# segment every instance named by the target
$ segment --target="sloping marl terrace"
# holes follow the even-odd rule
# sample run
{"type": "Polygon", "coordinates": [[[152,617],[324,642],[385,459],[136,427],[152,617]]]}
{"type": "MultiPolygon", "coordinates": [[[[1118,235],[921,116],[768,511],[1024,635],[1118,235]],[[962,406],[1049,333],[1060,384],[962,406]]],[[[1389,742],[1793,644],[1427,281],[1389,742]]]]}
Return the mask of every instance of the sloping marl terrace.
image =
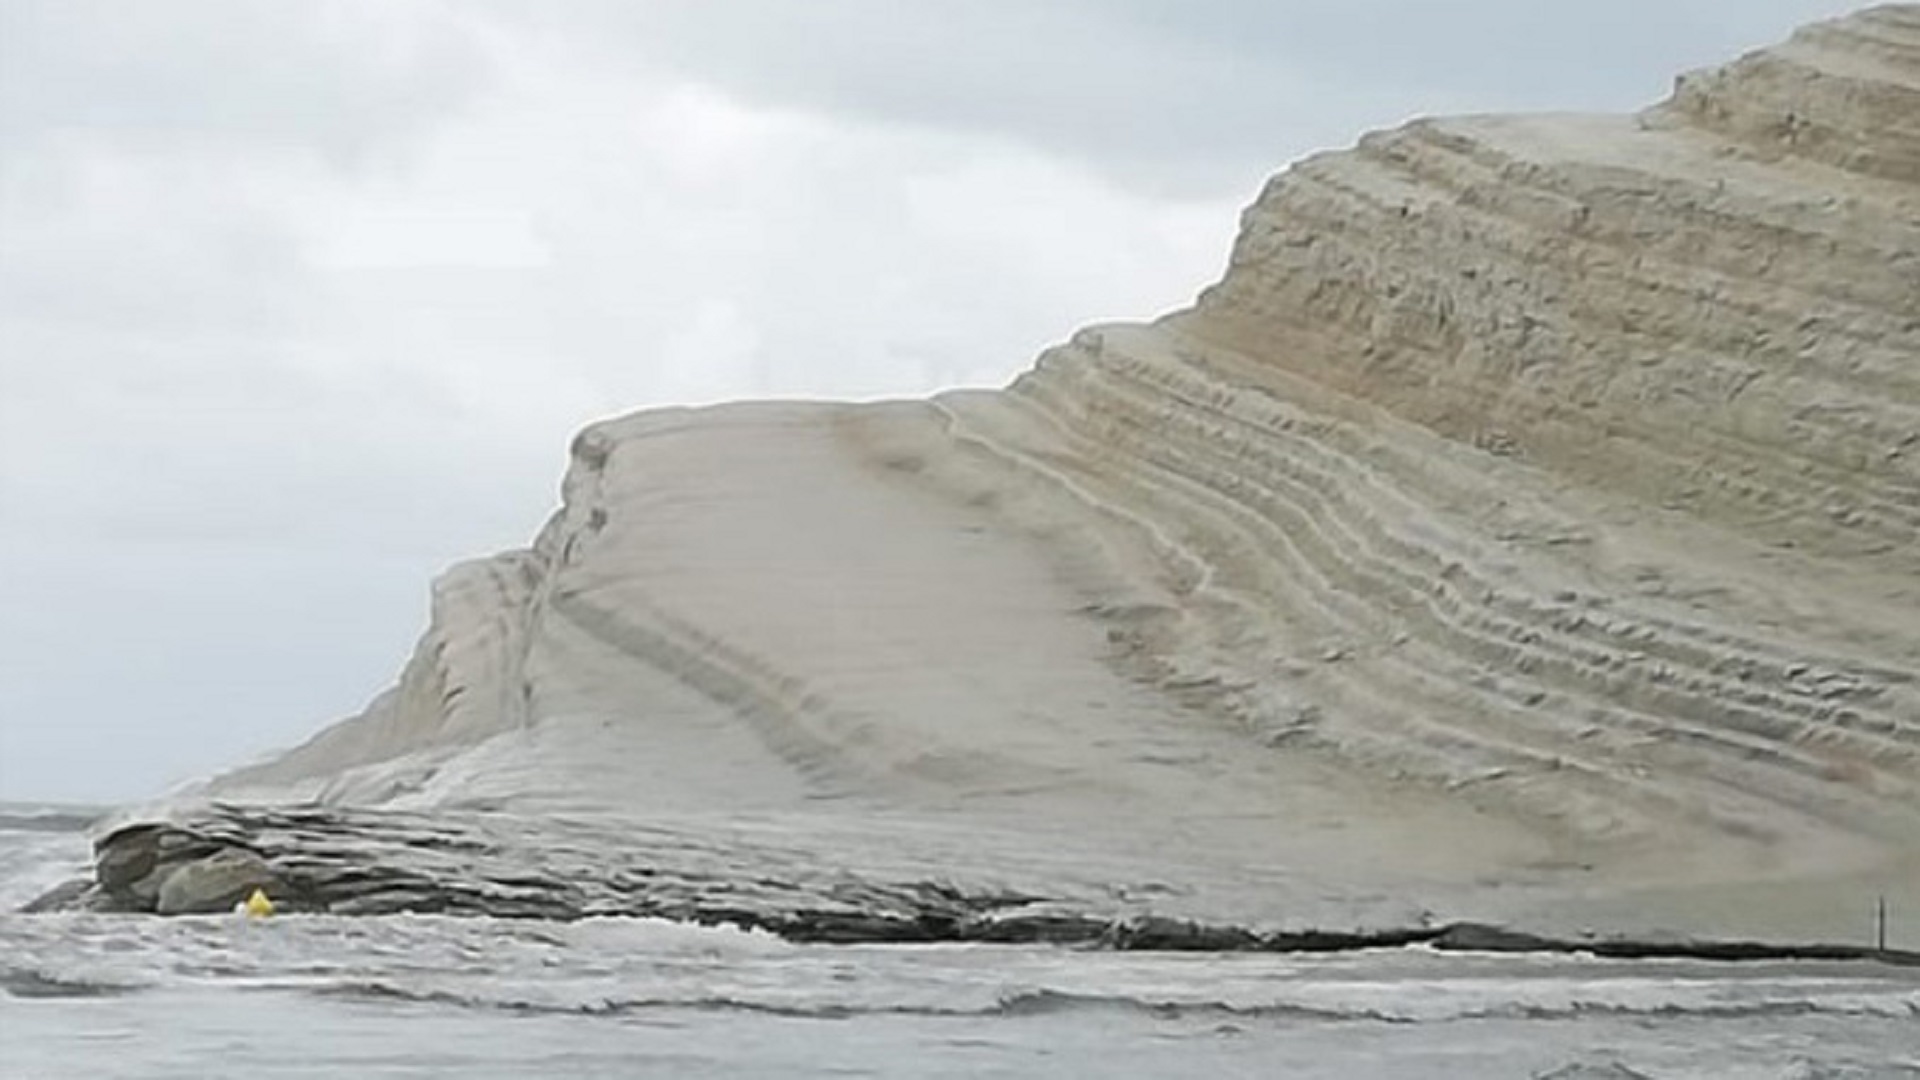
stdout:
{"type": "MultiPolygon", "coordinates": [[[[1755,932],[1824,932],[1824,915],[1766,897],[1810,890],[1834,897],[1920,882],[1920,33],[1920,5],[1875,7],[1678,84],[1673,98],[1638,115],[1423,119],[1281,173],[1248,209],[1225,275],[1189,308],[1148,324],[1092,327],[1046,354],[1008,389],[868,405],[762,404],[650,412],[593,425],[575,441],[561,508],[529,549],[459,566],[435,584],[431,625],[395,689],[301,748],[213,782],[221,798],[426,812],[704,816],[722,836],[730,816],[831,808],[901,829],[1035,830],[1032,855],[1068,871],[1107,858],[1157,860],[1171,884],[1272,868],[1313,886],[1313,915],[1329,926],[1385,895],[1461,917],[1552,916],[1566,897],[1635,896],[1604,912],[1621,923],[1692,918],[1644,898],[1750,881],[1755,932]]],[[[1259,909],[1253,884],[1230,908],[1259,909]]]]}

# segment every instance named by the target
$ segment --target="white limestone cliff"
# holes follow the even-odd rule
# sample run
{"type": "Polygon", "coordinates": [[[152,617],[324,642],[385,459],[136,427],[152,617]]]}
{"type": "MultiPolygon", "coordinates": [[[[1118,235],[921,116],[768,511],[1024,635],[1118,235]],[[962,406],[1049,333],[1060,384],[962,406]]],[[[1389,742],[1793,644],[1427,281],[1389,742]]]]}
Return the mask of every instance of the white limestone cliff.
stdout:
{"type": "Polygon", "coordinates": [[[1787,43],[1680,81],[1672,99],[1638,115],[1426,119],[1288,169],[1249,207],[1225,276],[1190,308],[1152,323],[1085,329],[1005,390],[878,405],[760,404],[650,412],[593,425],[575,441],[561,508],[529,549],[459,566],[435,584],[431,625],[395,689],[286,756],[217,780],[215,793],[415,808],[496,807],[520,812],[818,814],[1046,831],[1060,843],[1215,868],[1282,866],[1329,889],[1686,891],[1920,879],[1920,4],[1896,4],[1803,30],[1787,43]]]}

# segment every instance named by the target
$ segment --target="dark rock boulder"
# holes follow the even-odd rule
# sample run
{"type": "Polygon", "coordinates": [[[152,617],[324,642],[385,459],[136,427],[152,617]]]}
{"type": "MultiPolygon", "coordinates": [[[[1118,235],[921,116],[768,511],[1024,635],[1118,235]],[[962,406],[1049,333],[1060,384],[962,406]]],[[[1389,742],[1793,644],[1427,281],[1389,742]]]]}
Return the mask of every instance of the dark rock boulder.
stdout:
{"type": "Polygon", "coordinates": [[[219,913],[228,911],[248,897],[256,889],[265,890],[269,896],[282,892],[281,884],[264,859],[251,852],[234,848],[224,848],[209,855],[172,867],[161,881],[156,894],[155,912],[162,915],[219,913]]]}

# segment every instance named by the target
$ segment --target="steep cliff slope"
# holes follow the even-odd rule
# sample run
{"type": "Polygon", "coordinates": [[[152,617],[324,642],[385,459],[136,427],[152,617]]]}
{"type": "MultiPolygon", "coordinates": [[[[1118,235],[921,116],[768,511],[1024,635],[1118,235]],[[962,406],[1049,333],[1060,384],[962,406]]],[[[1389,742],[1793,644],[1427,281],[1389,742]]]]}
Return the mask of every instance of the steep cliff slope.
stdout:
{"type": "Polygon", "coordinates": [[[436,584],[431,626],[396,689],[303,747],[215,783],[217,793],[403,807],[639,814],[730,813],[947,824],[1219,871],[1278,866],[1338,894],[1534,886],[1606,888],[1912,872],[1920,829],[1920,5],[1889,5],[1805,30],[1783,45],[1679,82],[1674,98],[1639,115],[1426,119],[1287,170],[1249,208],[1226,275],[1190,308],[1152,323],[1084,330],[1004,391],[877,405],[752,405],[652,412],[595,425],[576,440],[560,510],[530,549],[464,565],[436,584]]]}

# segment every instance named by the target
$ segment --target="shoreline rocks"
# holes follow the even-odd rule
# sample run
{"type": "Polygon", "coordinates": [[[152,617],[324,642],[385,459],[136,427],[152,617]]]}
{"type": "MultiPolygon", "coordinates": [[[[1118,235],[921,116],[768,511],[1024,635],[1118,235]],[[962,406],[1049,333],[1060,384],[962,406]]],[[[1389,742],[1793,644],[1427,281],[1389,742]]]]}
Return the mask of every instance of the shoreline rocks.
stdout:
{"type": "Polygon", "coordinates": [[[1053,945],[1121,951],[1324,953],[1420,945],[1442,951],[1588,955],[1616,959],[1694,959],[1714,961],[1862,961],[1920,968],[1920,952],[1814,943],[1596,937],[1570,940],[1469,920],[1415,926],[1341,929],[1277,929],[1159,913],[1149,905],[1117,906],[1098,889],[1063,889],[1058,895],[1010,890],[982,882],[868,875],[811,865],[804,853],[779,854],[748,845],[728,851],[691,833],[662,832],[617,844],[578,822],[548,836],[553,841],[596,839],[604,844],[598,859],[528,859],[525,840],[500,837],[482,817],[211,804],[166,821],[123,825],[96,840],[97,877],[83,893],[63,886],[34,906],[41,911],[79,910],[176,915],[224,912],[255,887],[265,887],[283,912],[374,915],[425,913],[567,921],[590,917],[633,916],[762,930],[798,944],[980,943],[1053,945]]]}

